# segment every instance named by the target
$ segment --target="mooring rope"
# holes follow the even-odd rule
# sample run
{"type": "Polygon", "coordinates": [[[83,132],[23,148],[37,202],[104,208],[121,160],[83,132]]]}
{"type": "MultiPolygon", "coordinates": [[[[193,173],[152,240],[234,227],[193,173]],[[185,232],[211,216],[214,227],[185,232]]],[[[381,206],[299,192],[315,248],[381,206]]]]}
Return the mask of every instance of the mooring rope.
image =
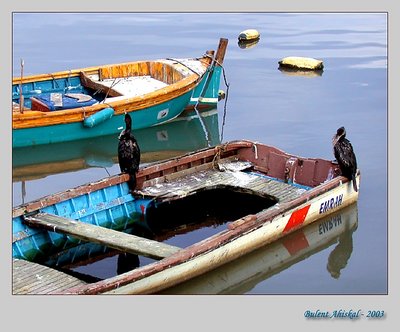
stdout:
{"type": "MultiPolygon", "coordinates": [[[[226,76],[226,72],[224,66],[218,61],[214,58],[211,59],[213,59],[211,64],[209,68],[215,66],[215,64],[219,65],[222,69],[223,76],[225,85],[226,87],[226,91],[224,101],[223,123],[222,123],[220,140],[222,143],[223,139],[223,131],[225,123],[226,116],[227,110],[227,104],[229,93],[229,89],[230,85],[227,80],[226,76]]],[[[207,69],[208,73],[208,76],[205,84],[204,85],[199,97],[194,107],[195,110],[200,120],[202,126],[205,133],[208,146],[208,147],[212,146],[210,141],[208,132],[203,120],[197,108],[200,102],[200,97],[202,97],[205,91],[205,87],[206,87],[209,79],[210,73],[210,69],[207,69]]],[[[211,58],[211,56],[207,54],[203,55],[211,58]]]]}
{"type": "Polygon", "coordinates": [[[221,156],[221,152],[222,154],[224,152],[226,148],[229,143],[230,142],[226,142],[226,143],[219,145],[215,147],[217,151],[216,152],[213,158],[212,163],[214,169],[220,170],[219,165],[218,167],[221,156]]]}
{"type": "Polygon", "coordinates": [[[221,67],[222,69],[224,81],[226,88],[226,90],[224,102],[223,121],[222,123],[221,130],[220,140],[222,143],[223,139],[224,129],[226,119],[227,107],[227,103],[229,95],[229,89],[230,85],[227,81],[226,77],[225,68],[220,64],[216,61],[221,67]]]}
{"type": "Polygon", "coordinates": [[[208,147],[212,146],[209,138],[209,134],[206,126],[199,112],[198,108],[197,108],[200,102],[200,98],[203,96],[205,89],[205,88],[210,77],[210,71],[211,70],[207,69],[207,77],[206,81],[198,98],[194,107],[194,109],[199,119],[201,125],[204,132],[208,147]]]}
{"type": "Polygon", "coordinates": [[[187,68],[191,71],[199,76],[201,76],[201,75],[186,64],[176,59],[172,58],[166,58],[166,60],[174,61],[182,65],[187,68]]]}
{"type": "Polygon", "coordinates": [[[106,99],[107,98],[110,91],[113,87],[121,81],[121,79],[116,78],[115,77],[113,81],[108,88],[107,92],[106,92],[105,96],[101,102],[104,103],[106,99]]]}

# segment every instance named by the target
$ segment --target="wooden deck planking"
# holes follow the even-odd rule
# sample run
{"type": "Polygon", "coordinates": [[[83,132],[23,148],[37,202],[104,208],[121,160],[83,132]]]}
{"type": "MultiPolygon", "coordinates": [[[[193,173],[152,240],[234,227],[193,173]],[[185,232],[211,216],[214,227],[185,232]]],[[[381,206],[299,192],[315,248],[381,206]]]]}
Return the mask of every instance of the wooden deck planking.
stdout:
{"type": "Polygon", "coordinates": [[[67,274],[39,264],[19,259],[13,259],[13,274],[12,272],[13,279],[12,292],[14,295],[35,294],[52,294],[66,290],[72,287],[86,284],[85,282],[67,274]]]}
{"type": "MultiPolygon", "coordinates": [[[[221,171],[211,168],[201,170],[195,173],[191,173],[178,178],[169,179],[164,182],[156,184],[150,187],[143,188],[139,193],[145,196],[152,197],[159,201],[164,201],[181,198],[187,195],[193,194],[201,190],[211,189],[221,186],[234,187],[240,189],[244,189],[256,192],[265,195],[274,196],[280,202],[286,201],[297,197],[304,193],[305,189],[286,183],[254,174],[250,172],[225,170],[221,171]]],[[[233,165],[237,162],[230,162],[233,165]]],[[[228,168],[234,169],[234,166],[228,168]]]]}
{"type": "Polygon", "coordinates": [[[39,213],[25,218],[25,222],[31,226],[43,228],[51,231],[73,236],[82,240],[101,244],[121,251],[144,256],[156,259],[161,259],[169,256],[180,250],[181,248],[152,240],[95,225],[84,223],[79,221],[45,213],[39,213]]]}
{"type": "MultiPolygon", "coordinates": [[[[190,172],[180,177],[169,178],[165,177],[161,183],[156,183],[151,187],[143,188],[140,194],[161,199],[174,199],[195,193],[200,190],[205,190],[223,186],[229,186],[273,196],[280,202],[291,200],[303,194],[305,189],[250,172],[245,172],[240,169],[236,170],[226,169],[222,171],[212,168],[204,169],[204,168],[195,173],[190,172]]],[[[40,213],[26,218],[26,222],[32,226],[39,227],[77,237],[84,240],[99,243],[120,250],[154,258],[165,258],[175,253],[181,249],[151,240],[89,224],[44,213],[40,213]],[[157,253],[154,257],[154,248],[157,253]]],[[[36,264],[27,262],[20,266],[20,260],[15,260],[13,267],[13,294],[55,294],[69,288],[86,283],[78,279],[61,272],[36,264]]]]}

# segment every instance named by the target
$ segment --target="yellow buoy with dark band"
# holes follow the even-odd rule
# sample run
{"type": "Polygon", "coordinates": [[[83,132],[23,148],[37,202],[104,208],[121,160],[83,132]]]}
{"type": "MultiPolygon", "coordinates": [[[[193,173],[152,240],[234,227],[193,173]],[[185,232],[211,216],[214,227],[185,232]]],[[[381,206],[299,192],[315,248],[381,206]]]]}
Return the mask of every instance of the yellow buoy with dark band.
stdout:
{"type": "Polygon", "coordinates": [[[250,41],[255,40],[260,38],[260,34],[257,30],[253,29],[248,29],[241,32],[238,37],[239,41],[250,41]]]}
{"type": "Polygon", "coordinates": [[[280,67],[287,68],[295,69],[312,70],[322,70],[324,66],[323,65],[323,61],[312,58],[302,57],[296,57],[292,56],[290,57],[286,57],[282,59],[282,60],[278,62],[280,67]]]}

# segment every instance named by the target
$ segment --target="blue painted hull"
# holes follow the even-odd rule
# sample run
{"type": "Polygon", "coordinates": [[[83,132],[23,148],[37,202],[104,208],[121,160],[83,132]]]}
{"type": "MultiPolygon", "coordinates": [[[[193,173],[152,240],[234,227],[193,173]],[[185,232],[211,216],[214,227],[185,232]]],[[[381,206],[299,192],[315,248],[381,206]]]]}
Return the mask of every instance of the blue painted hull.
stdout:
{"type": "Polygon", "coordinates": [[[195,106],[199,104],[212,106],[217,104],[219,95],[220,80],[222,68],[218,66],[213,68],[212,72],[210,71],[206,74],[204,78],[200,83],[194,90],[189,103],[190,106],[195,106]]]}
{"type": "MultiPolygon", "coordinates": [[[[117,230],[121,230],[125,229],[134,222],[140,220],[146,208],[151,201],[143,199],[134,199],[130,193],[127,183],[123,182],[83,194],[37,210],[63,217],[82,221],[91,224],[117,230]]],[[[28,227],[24,225],[22,216],[13,217],[12,223],[13,235],[13,244],[12,246],[13,258],[19,258],[33,261],[43,259],[63,249],[68,249],[82,242],[75,238],[54,232],[28,227]]]]}
{"type": "MultiPolygon", "coordinates": [[[[13,148],[72,141],[120,133],[124,125],[124,115],[121,111],[121,107],[125,112],[130,112],[134,130],[146,128],[168,122],[181,114],[185,108],[192,107],[199,104],[209,106],[215,106],[218,102],[219,85],[222,68],[218,66],[210,66],[196,84],[183,93],[172,94],[171,89],[159,92],[160,96],[165,93],[167,99],[162,102],[154,102],[147,97],[143,101],[147,100],[144,108],[137,108],[128,104],[119,107],[119,111],[113,114],[114,108],[109,105],[108,112],[104,113],[104,109],[86,117],[83,112],[84,120],[78,118],[73,121],[61,118],[54,123],[55,114],[58,110],[43,113],[43,125],[24,125],[24,118],[14,120],[14,115],[19,113],[17,109],[13,109],[13,127],[12,144],[13,148]],[[19,123],[14,128],[14,121],[19,123]]],[[[89,95],[93,98],[101,98],[88,92],[87,88],[83,86],[79,77],[63,77],[42,81],[26,82],[21,86],[15,82],[12,87],[12,97],[14,103],[18,103],[22,92],[24,99],[24,107],[29,110],[34,108],[30,98],[34,97],[37,99],[44,95],[59,94],[63,96],[68,93],[89,95]]],[[[87,107],[81,107],[82,113],[87,107]]],[[[76,107],[71,112],[80,108],[76,107]]],[[[89,111],[91,106],[87,106],[89,111]]]]}
{"type": "MultiPolygon", "coordinates": [[[[13,129],[12,140],[14,148],[71,141],[108,135],[117,134],[124,128],[124,114],[113,116],[107,120],[93,127],[85,127],[82,122],[77,122],[46,126],[21,129],[13,129]]],[[[145,109],[131,113],[133,125],[132,126],[134,130],[146,128],[164,123],[173,119],[180,115],[189,102],[192,92],[188,92],[182,96],[166,103],[158,105],[145,109]]]]}

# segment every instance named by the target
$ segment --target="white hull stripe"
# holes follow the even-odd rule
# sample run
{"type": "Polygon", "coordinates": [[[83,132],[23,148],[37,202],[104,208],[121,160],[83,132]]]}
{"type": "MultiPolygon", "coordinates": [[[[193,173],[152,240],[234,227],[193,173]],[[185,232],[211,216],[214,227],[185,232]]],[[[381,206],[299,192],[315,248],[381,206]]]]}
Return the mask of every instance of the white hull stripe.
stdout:
{"type": "Polygon", "coordinates": [[[207,103],[214,103],[218,102],[218,98],[208,98],[201,97],[197,98],[191,98],[191,102],[198,102],[196,101],[207,103]]]}

